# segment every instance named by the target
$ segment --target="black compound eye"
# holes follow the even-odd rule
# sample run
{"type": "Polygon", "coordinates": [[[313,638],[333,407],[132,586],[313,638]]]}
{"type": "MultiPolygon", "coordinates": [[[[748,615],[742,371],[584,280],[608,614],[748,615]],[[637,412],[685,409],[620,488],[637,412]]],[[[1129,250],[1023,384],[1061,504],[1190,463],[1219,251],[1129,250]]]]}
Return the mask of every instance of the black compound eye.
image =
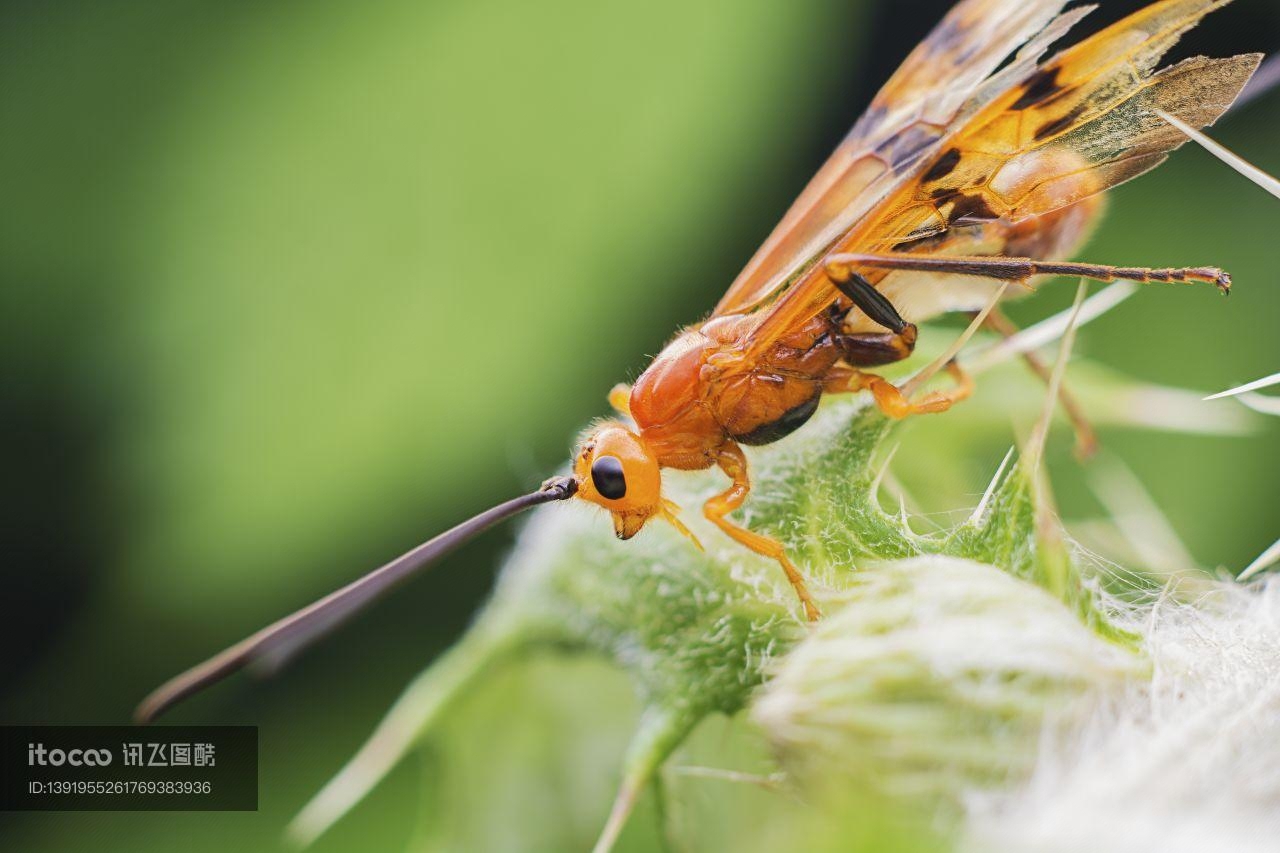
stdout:
{"type": "Polygon", "coordinates": [[[618,500],[625,496],[627,489],[622,463],[617,457],[606,455],[595,458],[591,467],[591,475],[593,484],[597,492],[607,499],[618,500]]]}

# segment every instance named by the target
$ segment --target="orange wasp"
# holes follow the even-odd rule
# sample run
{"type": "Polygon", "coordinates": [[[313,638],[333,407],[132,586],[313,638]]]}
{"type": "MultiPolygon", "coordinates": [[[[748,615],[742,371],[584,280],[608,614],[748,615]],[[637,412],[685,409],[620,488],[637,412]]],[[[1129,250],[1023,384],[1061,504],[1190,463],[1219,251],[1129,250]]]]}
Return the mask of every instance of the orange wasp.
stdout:
{"type": "Polygon", "coordinates": [[[254,661],[280,661],[402,579],[496,522],[537,504],[577,497],[609,510],[617,537],[628,540],[656,516],[689,534],[663,493],[663,469],[721,469],[731,484],[702,507],[705,517],[744,547],[779,562],[811,620],[820,616],[802,575],[779,542],[728,519],[750,495],[748,464],[741,446],[774,443],[805,424],[825,394],[870,391],[881,411],[893,418],[944,411],[969,394],[973,385],[956,362],[946,364],[955,385],[917,398],[868,369],[907,359],[917,342],[917,322],[943,312],[989,310],[1009,285],[1048,275],[1148,282],[1207,282],[1227,292],[1231,279],[1218,268],[1151,269],[1064,262],[1083,241],[1102,208],[1102,192],[1154,168],[1187,139],[1164,116],[1203,128],[1227,111],[1257,67],[1261,57],[1193,58],[1157,71],[1160,58],[1201,18],[1230,0],[1161,0],[1045,60],[1045,53],[1094,7],[1061,11],[1067,0],[962,0],[905,61],[734,282],[708,318],[679,332],[631,387],[615,387],[609,401],[625,419],[600,421],[579,442],[571,475],[552,478],[536,491],[481,514],[163,685],[138,707],[139,719],[150,720],[176,701],[254,661]]]}

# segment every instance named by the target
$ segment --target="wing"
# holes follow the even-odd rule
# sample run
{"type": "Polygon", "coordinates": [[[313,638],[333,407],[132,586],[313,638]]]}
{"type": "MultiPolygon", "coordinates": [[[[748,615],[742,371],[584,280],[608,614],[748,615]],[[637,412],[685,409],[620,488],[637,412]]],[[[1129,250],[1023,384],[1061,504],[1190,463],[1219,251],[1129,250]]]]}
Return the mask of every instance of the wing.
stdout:
{"type": "MultiPolygon", "coordinates": [[[[787,330],[831,304],[838,294],[823,272],[821,257],[830,252],[878,252],[929,247],[976,223],[1000,221],[1014,223],[1060,210],[1153,169],[1187,139],[1158,115],[1163,111],[1199,128],[1213,123],[1232,103],[1261,60],[1253,55],[1222,59],[1193,58],[1155,73],[1159,60],[1200,18],[1231,0],[1166,0],[1156,3],[1064,51],[1014,82],[993,78],[974,97],[983,102],[954,127],[933,154],[873,206],[853,227],[817,251],[789,288],[770,305],[750,333],[750,352],[759,352],[787,330]]],[[[868,278],[879,282],[885,273],[870,271],[868,278]]]]}
{"type": "Polygon", "coordinates": [[[805,255],[805,250],[827,230],[845,231],[874,199],[876,188],[884,187],[931,150],[964,104],[999,65],[1037,33],[1046,34],[1023,50],[1023,61],[1033,50],[1037,55],[1092,7],[1074,10],[1046,30],[1047,25],[1067,0],[962,0],[908,58],[872,102],[868,110],[803,191],[718,304],[715,314],[732,313],[767,297],[805,255]]]}

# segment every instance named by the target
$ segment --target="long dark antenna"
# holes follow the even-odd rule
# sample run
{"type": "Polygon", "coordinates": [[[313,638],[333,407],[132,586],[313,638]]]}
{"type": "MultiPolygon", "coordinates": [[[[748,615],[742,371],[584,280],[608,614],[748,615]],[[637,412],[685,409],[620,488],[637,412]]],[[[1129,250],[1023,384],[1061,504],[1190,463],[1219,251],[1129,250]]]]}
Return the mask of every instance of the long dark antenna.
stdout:
{"type": "Polygon", "coordinates": [[[415,572],[428,566],[496,523],[537,505],[571,498],[577,490],[577,483],[572,477],[562,476],[547,480],[539,490],[498,505],[469,519],[310,605],[268,626],[206,661],[178,675],[156,689],[140,703],[133,715],[138,722],[150,722],[176,703],[251,664],[264,663],[277,668],[294,654],[316,640],[415,572]]]}

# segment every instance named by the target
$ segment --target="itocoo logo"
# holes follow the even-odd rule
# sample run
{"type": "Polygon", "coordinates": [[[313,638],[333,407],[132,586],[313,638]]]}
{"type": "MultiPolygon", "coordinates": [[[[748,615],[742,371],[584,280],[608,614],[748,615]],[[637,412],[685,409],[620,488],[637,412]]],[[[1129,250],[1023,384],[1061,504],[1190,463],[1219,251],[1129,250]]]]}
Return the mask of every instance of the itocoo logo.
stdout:
{"type": "Polygon", "coordinates": [[[28,743],[28,766],[106,766],[112,762],[111,752],[106,749],[74,749],[68,750],[56,749],[46,749],[43,743],[28,743]]]}

